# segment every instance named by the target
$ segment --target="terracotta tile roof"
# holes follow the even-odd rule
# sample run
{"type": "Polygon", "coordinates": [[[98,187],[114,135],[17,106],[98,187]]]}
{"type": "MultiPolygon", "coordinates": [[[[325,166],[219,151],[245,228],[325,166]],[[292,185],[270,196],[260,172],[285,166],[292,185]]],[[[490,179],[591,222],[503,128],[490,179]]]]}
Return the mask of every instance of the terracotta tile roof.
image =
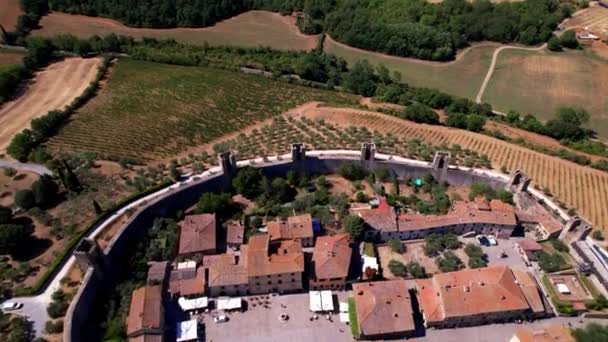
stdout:
{"type": "Polygon", "coordinates": [[[531,239],[527,238],[524,238],[517,242],[520,248],[524,251],[529,251],[533,252],[535,251],[539,251],[543,249],[542,246],[535,241],[531,239]]]}
{"type": "Polygon", "coordinates": [[[524,296],[528,304],[532,311],[537,313],[545,311],[545,308],[536,281],[533,276],[533,275],[526,271],[512,270],[514,276],[518,285],[524,296]]]}
{"type": "MultiPolygon", "coordinates": [[[[538,293],[536,285],[528,282],[520,287],[516,281],[516,277],[509,267],[503,266],[465,270],[434,275],[433,279],[417,280],[416,282],[419,293],[419,301],[426,318],[427,322],[434,322],[452,318],[506,311],[515,311],[531,309],[535,310],[539,308],[538,299],[533,294],[533,288],[538,293]]],[[[522,281],[528,281],[524,276],[520,275],[522,281]]],[[[542,300],[539,305],[542,307],[542,300]]]]}
{"type": "Polygon", "coordinates": [[[300,242],[296,240],[289,240],[281,241],[280,245],[273,252],[269,248],[269,234],[250,236],[247,248],[245,246],[247,271],[249,277],[277,274],[292,273],[299,273],[304,271],[304,256],[300,242]]]}
{"type": "Polygon", "coordinates": [[[486,198],[484,197],[486,196],[477,196],[474,200],[475,205],[477,210],[483,210],[487,211],[491,210],[490,204],[486,198]]]}
{"type": "Polygon", "coordinates": [[[371,336],[395,333],[400,333],[414,331],[415,327],[411,302],[406,281],[402,280],[391,280],[389,281],[383,281],[353,284],[353,291],[357,317],[361,333],[365,336],[371,336]]]}
{"type": "Polygon", "coordinates": [[[313,238],[312,218],[310,214],[288,217],[287,220],[280,220],[272,221],[267,223],[268,233],[270,236],[271,241],[294,239],[313,238]]]}
{"type": "Polygon", "coordinates": [[[528,194],[523,193],[519,196],[521,205],[523,209],[517,210],[516,214],[519,220],[525,223],[532,223],[541,225],[549,234],[557,233],[563,229],[564,224],[544,207],[528,194]]]}
{"type": "Polygon", "coordinates": [[[127,335],[131,335],[146,329],[161,329],[163,312],[162,307],[162,291],[161,286],[157,285],[153,286],[144,286],[133,291],[127,321],[127,335]]]}
{"type": "Polygon", "coordinates": [[[161,262],[150,262],[147,277],[147,283],[162,283],[167,275],[168,265],[168,261],[163,261],[161,262]]]}
{"type": "Polygon", "coordinates": [[[216,247],[216,225],[215,214],[204,214],[200,215],[194,215],[186,216],[180,224],[181,228],[181,232],[179,238],[179,254],[197,253],[211,250],[215,251],[216,247]]]}
{"type": "Polygon", "coordinates": [[[203,214],[201,215],[196,215],[186,216],[184,220],[180,224],[181,229],[179,247],[179,254],[184,254],[202,252],[216,249],[216,219],[215,214],[203,214]]]}
{"type": "Polygon", "coordinates": [[[209,272],[208,287],[248,284],[247,270],[244,264],[237,264],[235,255],[227,254],[222,254],[214,264],[209,267],[209,272]]]}
{"type": "Polygon", "coordinates": [[[312,259],[314,263],[315,277],[319,279],[344,278],[348,275],[352,252],[350,245],[350,234],[339,234],[332,236],[324,236],[317,238],[312,259]]]}
{"type": "Polygon", "coordinates": [[[191,296],[205,293],[205,268],[200,265],[197,269],[191,268],[173,270],[170,275],[169,290],[172,295],[187,296],[191,296]]]}
{"type": "Polygon", "coordinates": [[[570,333],[568,329],[564,327],[555,325],[548,325],[538,329],[520,329],[516,331],[515,335],[519,340],[521,342],[575,342],[574,337],[570,333]]]}
{"type": "Polygon", "coordinates": [[[244,235],[244,226],[238,222],[229,222],[227,225],[227,235],[226,240],[228,244],[239,244],[239,245],[243,243],[244,235]]]}
{"type": "Polygon", "coordinates": [[[512,206],[501,201],[493,200],[487,208],[482,210],[478,209],[478,205],[484,206],[478,203],[469,203],[462,201],[455,202],[451,210],[445,215],[427,215],[403,213],[397,217],[393,211],[379,208],[373,209],[361,210],[355,211],[368,225],[377,230],[390,232],[391,231],[404,231],[430,229],[458,225],[479,223],[480,224],[491,224],[511,226],[515,226],[517,222],[512,206]]]}

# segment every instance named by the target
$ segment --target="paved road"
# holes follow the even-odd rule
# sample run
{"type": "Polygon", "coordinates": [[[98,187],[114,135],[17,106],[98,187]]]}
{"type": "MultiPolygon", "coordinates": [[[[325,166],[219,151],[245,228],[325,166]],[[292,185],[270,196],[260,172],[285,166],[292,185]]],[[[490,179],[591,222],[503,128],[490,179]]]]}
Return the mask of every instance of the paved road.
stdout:
{"type": "Polygon", "coordinates": [[[528,48],[516,46],[504,46],[496,49],[493,54],[492,61],[484,80],[476,97],[476,103],[482,103],[482,98],[484,94],[488,84],[494,72],[498,56],[501,51],[508,49],[514,49],[532,51],[538,51],[543,49],[547,46],[544,43],[542,46],[534,48],[528,48]]]}
{"type": "Polygon", "coordinates": [[[2,159],[0,159],[0,168],[11,168],[15,169],[19,171],[27,171],[36,173],[40,175],[52,175],[52,172],[48,168],[43,165],[31,163],[22,163],[17,161],[2,159]]]}

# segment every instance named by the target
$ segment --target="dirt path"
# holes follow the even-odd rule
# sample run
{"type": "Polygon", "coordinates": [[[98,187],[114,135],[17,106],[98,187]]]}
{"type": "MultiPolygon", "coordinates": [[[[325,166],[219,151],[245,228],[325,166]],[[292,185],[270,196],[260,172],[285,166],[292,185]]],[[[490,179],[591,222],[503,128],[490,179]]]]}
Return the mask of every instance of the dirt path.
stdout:
{"type": "Polygon", "coordinates": [[[476,97],[476,102],[481,103],[483,95],[492,76],[496,65],[497,59],[501,51],[508,49],[515,49],[531,51],[539,51],[545,48],[547,44],[545,43],[539,47],[533,48],[528,48],[516,46],[503,46],[496,49],[493,54],[492,61],[484,80],[476,97]]]}
{"type": "Polygon", "coordinates": [[[30,125],[30,120],[45,114],[50,111],[63,109],[77,97],[80,96],[94,78],[101,62],[100,58],[85,59],[81,58],[68,58],[62,61],[53,64],[36,74],[31,84],[22,95],[0,107],[0,153],[4,152],[14,135],[30,125]]]}
{"type": "Polygon", "coordinates": [[[414,58],[396,56],[370,50],[367,50],[354,47],[348,45],[337,41],[327,34],[325,38],[325,46],[332,44],[353,52],[361,54],[368,54],[396,61],[411,63],[421,64],[439,67],[449,66],[461,60],[472,50],[481,47],[500,45],[498,43],[490,42],[485,42],[473,44],[474,45],[458,51],[455,59],[450,61],[443,62],[423,60],[414,58]]]}

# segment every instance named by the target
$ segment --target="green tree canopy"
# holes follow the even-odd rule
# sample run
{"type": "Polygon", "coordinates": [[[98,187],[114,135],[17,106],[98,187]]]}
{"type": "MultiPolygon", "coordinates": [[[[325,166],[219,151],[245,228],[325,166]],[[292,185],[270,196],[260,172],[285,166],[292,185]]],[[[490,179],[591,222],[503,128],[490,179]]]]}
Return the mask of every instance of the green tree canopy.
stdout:
{"type": "Polygon", "coordinates": [[[359,216],[353,215],[349,215],[343,218],[342,223],[346,231],[350,234],[353,241],[360,241],[363,235],[365,228],[365,224],[363,220],[359,216]]]}

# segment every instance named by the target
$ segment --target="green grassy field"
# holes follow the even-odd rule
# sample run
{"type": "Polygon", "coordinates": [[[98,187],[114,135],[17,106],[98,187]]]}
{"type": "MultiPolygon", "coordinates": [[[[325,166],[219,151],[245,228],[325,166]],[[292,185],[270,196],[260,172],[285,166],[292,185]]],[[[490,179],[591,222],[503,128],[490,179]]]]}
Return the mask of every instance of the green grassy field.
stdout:
{"type": "Polygon", "coordinates": [[[191,146],[199,145],[276,115],[303,103],[314,100],[332,103],[356,103],[356,97],[342,94],[284,83],[259,76],[248,75],[208,68],[175,66],[122,59],[111,73],[109,80],[97,96],[78,112],[56,137],[48,143],[54,150],[83,151],[95,152],[116,157],[132,157],[148,160],[171,157],[191,146]]]}
{"type": "Polygon", "coordinates": [[[391,70],[400,72],[402,76],[402,81],[413,86],[434,88],[453,95],[474,99],[491,62],[492,53],[498,45],[486,45],[473,48],[456,61],[450,63],[428,62],[389,56],[347,47],[335,43],[329,39],[325,40],[325,51],[344,58],[351,66],[358,60],[366,59],[376,65],[381,63],[391,70]]]}
{"type": "Polygon", "coordinates": [[[523,113],[531,113],[544,120],[552,118],[557,108],[564,106],[572,106],[585,108],[592,114],[589,126],[599,132],[602,137],[608,137],[608,99],[605,95],[605,91],[608,87],[608,62],[585,51],[567,51],[559,53],[539,51],[506,50],[500,54],[494,74],[488,85],[483,100],[490,103],[499,111],[517,110],[523,113]]]}

